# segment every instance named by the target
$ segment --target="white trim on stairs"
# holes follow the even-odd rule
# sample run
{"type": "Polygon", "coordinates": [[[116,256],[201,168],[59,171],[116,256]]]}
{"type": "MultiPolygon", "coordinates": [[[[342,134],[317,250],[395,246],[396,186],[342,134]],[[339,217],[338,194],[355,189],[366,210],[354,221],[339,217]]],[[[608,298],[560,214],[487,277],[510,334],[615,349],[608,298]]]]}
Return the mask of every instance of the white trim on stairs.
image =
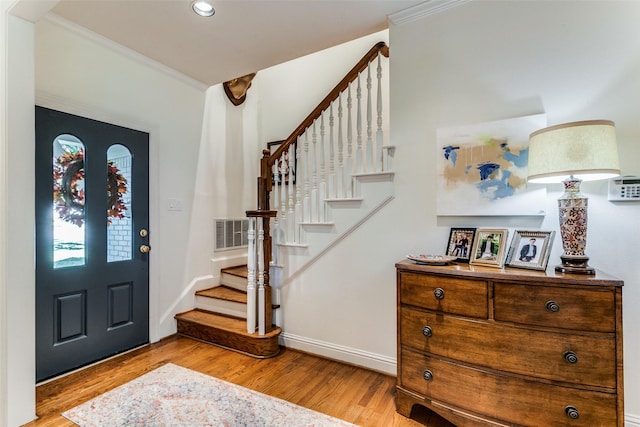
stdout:
{"type": "MultiPolygon", "coordinates": [[[[394,199],[394,195],[389,195],[363,217],[358,221],[333,239],[330,244],[307,260],[292,273],[288,277],[284,278],[282,283],[276,284],[279,286],[290,283],[297,277],[305,271],[318,260],[352,233],[367,221],[381,209],[394,199]]],[[[293,245],[285,245],[290,247],[293,245]]]]}
{"type": "Polygon", "coordinates": [[[158,323],[161,324],[167,321],[173,321],[173,316],[180,311],[176,308],[183,303],[186,298],[191,298],[194,302],[189,305],[191,307],[195,307],[195,294],[196,290],[213,286],[214,277],[211,275],[206,275],[204,276],[196,277],[185,287],[172,305],[161,315],[158,323]]]}

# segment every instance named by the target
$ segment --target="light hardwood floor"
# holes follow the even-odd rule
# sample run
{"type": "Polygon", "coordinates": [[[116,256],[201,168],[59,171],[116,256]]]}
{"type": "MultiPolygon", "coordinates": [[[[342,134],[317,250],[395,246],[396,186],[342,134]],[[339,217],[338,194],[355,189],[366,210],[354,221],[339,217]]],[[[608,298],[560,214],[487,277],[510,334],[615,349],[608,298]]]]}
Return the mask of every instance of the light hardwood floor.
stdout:
{"type": "Polygon", "coordinates": [[[399,427],[455,427],[435,415],[419,410],[409,419],[396,413],[394,399],[395,378],[390,376],[284,348],[278,357],[267,359],[257,359],[182,336],[173,336],[166,339],[38,386],[36,390],[36,410],[39,418],[26,426],[72,426],[76,425],[61,417],[62,412],[129,381],[166,363],[172,363],[222,379],[362,426],[399,427]]]}

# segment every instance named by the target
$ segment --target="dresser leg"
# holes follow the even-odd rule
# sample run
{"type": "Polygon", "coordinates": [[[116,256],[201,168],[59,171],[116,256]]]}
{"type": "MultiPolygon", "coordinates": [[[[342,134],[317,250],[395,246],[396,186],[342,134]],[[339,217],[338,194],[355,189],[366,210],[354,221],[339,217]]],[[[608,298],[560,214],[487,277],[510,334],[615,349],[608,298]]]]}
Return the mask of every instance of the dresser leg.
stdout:
{"type": "Polygon", "coordinates": [[[400,414],[408,418],[410,417],[412,408],[414,404],[419,403],[416,399],[406,394],[401,390],[396,390],[396,411],[400,414]]]}

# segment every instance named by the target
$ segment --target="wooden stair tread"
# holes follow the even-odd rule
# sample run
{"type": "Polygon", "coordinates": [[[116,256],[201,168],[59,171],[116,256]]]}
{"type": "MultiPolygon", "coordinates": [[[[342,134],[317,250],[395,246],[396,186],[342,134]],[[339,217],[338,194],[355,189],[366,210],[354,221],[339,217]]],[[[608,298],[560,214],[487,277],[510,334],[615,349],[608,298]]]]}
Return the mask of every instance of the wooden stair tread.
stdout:
{"type": "Polygon", "coordinates": [[[175,317],[178,320],[194,323],[226,331],[239,335],[255,339],[269,339],[280,334],[282,330],[278,327],[263,336],[248,333],[246,329],[246,320],[244,319],[215,313],[199,309],[195,309],[187,312],[177,314],[175,317]]]}
{"type": "Polygon", "coordinates": [[[222,285],[211,288],[202,290],[196,292],[196,295],[205,297],[212,298],[229,301],[246,304],[247,302],[247,297],[246,293],[233,288],[222,285]]]}
{"type": "Polygon", "coordinates": [[[225,273],[247,279],[248,278],[248,274],[247,265],[241,265],[239,266],[229,267],[221,269],[221,273],[225,273]]]}

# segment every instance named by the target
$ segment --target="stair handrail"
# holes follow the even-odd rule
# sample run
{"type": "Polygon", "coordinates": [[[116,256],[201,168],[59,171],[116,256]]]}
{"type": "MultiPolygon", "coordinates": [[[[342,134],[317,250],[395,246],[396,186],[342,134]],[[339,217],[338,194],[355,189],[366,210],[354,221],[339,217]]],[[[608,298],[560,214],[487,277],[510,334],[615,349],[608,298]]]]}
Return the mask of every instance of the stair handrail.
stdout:
{"type": "MultiPolygon", "coordinates": [[[[258,178],[258,184],[257,211],[268,211],[269,209],[269,194],[272,188],[271,173],[274,164],[281,156],[305,131],[339,96],[340,94],[348,88],[349,84],[356,80],[359,74],[367,68],[369,64],[375,60],[379,54],[389,58],[389,48],[384,41],[380,41],[373,46],[345,76],[314,109],[296,128],[272,154],[268,149],[264,149],[262,153],[263,155],[260,162],[260,175],[258,178]]],[[[252,211],[252,216],[258,216],[256,211],[252,211]]]]}
{"type": "MultiPolygon", "coordinates": [[[[263,149],[260,164],[260,175],[257,181],[257,210],[246,211],[247,217],[261,218],[264,232],[264,238],[262,246],[264,266],[269,266],[272,260],[272,239],[269,222],[278,212],[270,210],[270,193],[272,189],[272,181],[271,176],[273,165],[282,155],[322,114],[349,86],[380,54],[389,58],[389,48],[383,40],[373,46],[329,93],[283,142],[272,154],[269,149],[263,149]]],[[[269,268],[267,267],[263,273],[264,279],[264,311],[266,319],[263,320],[266,328],[266,332],[272,331],[271,294],[269,276],[269,268]]]]}
{"type": "Polygon", "coordinates": [[[303,134],[308,127],[318,118],[343,91],[347,89],[349,84],[355,80],[361,72],[365,70],[369,64],[377,58],[379,53],[388,58],[389,56],[389,48],[383,40],[375,44],[329,93],[316,107],[278,148],[274,153],[269,156],[269,160],[267,165],[269,176],[271,172],[271,168],[275,162],[291,144],[295,142],[299,136],[303,134]]]}

